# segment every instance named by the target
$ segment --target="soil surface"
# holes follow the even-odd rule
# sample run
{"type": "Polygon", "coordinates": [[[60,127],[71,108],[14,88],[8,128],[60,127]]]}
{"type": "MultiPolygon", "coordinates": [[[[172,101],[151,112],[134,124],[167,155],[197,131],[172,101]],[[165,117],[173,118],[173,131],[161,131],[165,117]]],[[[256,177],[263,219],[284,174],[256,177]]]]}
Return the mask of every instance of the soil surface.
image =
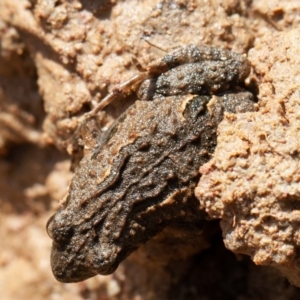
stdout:
{"type": "MultiPolygon", "coordinates": [[[[300,4],[298,0],[285,1],[273,0],[177,0],[173,1],[63,0],[38,1],[34,0],[0,0],[0,240],[0,299],[7,299],[219,299],[278,299],[282,300],[299,299],[300,294],[299,263],[300,259],[299,212],[300,194],[299,153],[299,91],[300,57],[298,52],[300,41],[300,4]],[[218,129],[218,143],[213,159],[200,169],[202,176],[196,191],[201,206],[213,220],[205,228],[205,236],[181,234],[168,228],[143,245],[126,259],[112,275],[94,277],[82,282],[69,284],[57,282],[53,276],[50,265],[51,240],[45,230],[48,219],[57,209],[65,196],[76,165],[86,150],[82,141],[73,138],[82,117],[119,84],[138,73],[136,59],[144,69],[154,60],[177,48],[188,44],[205,45],[228,49],[248,56],[252,70],[246,82],[247,88],[255,94],[258,102],[258,111],[240,115],[228,114],[218,129]]],[[[135,101],[134,97],[124,98],[120,97],[99,113],[100,128],[104,132],[121,113],[135,101]]]]}

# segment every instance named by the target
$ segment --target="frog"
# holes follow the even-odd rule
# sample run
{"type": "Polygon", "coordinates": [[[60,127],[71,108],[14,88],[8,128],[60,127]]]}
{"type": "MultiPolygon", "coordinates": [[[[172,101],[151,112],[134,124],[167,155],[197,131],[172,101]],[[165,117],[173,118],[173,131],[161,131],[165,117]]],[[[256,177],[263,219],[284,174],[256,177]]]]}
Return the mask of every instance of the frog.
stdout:
{"type": "Polygon", "coordinates": [[[207,46],[187,45],[168,54],[153,62],[145,69],[116,88],[101,101],[97,107],[87,114],[87,118],[94,116],[107,105],[118,97],[136,93],[137,100],[124,113],[120,115],[106,132],[95,137],[94,147],[82,159],[76,169],[67,194],[59,209],[47,222],[47,232],[52,239],[51,262],[53,274],[59,282],[78,282],[99,274],[106,275],[113,273],[122,261],[143,244],[170,226],[194,226],[201,229],[208,221],[205,211],[201,210],[199,203],[194,194],[194,190],[201,176],[198,169],[211,159],[217,144],[217,134],[218,126],[226,114],[243,113],[256,110],[254,95],[245,89],[244,82],[250,71],[250,64],[245,56],[231,51],[207,46]]]}

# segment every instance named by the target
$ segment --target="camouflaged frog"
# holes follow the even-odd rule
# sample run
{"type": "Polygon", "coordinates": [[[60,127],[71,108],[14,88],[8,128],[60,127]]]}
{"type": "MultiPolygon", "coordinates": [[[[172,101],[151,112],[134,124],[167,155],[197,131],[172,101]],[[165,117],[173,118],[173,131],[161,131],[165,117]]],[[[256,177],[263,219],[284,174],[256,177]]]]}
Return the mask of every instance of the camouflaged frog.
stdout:
{"type": "Polygon", "coordinates": [[[250,70],[250,65],[244,56],[225,50],[210,47],[190,45],[175,51],[152,63],[149,68],[122,84],[104,99],[89,115],[94,115],[106,105],[120,95],[136,92],[139,99],[119,117],[105,134],[98,137],[94,148],[81,161],[75,172],[66,199],[56,214],[48,221],[47,230],[53,241],[51,260],[52,269],[57,280],[64,282],[78,282],[98,274],[109,274],[115,271],[121,261],[141,245],[168,226],[183,224],[196,224],[201,227],[206,221],[204,212],[199,209],[199,203],[194,195],[194,189],[200,178],[199,168],[211,158],[217,143],[217,128],[225,112],[231,113],[253,111],[254,107],[253,95],[241,87],[250,70]]]}

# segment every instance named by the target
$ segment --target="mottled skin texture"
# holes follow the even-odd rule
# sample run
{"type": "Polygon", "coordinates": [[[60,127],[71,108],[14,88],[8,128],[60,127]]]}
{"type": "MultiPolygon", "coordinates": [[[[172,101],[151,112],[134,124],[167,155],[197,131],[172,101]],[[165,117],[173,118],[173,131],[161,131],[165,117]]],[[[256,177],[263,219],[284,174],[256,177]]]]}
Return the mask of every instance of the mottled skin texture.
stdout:
{"type": "Polygon", "coordinates": [[[253,110],[252,95],[237,87],[249,73],[249,64],[242,56],[229,52],[213,48],[189,46],[164,57],[149,68],[148,72],[153,79],[155,72],[165,73],[165,69],[174,68],[168,72],[156,77],[156,82],[165,82],[167,77],[170,83],[148,88],[142,84],[143,95],[152,95],[153,101],[137,101],[122,115],[116,121],[107,133],[99,138],[94,149],[80,162],[70,186],[66,200],[61,208],[49,221],[47,226],[48,232],[53,241],[51,260],[54,275],[59,281],[68,282],[81,281],[97,274],[111,274],[121,261],[140,245],[168,226],[192,226],[201,227],[205,219],[205,214],[199,208],[198,202],[194,196],[194,189],[199,179],[199,167],[209,160],[215,149],[217,136],[216,131],[225,111],[234,113],[253,110]],[[176,78],[189,83],[180,87],[176,78]],[[212,95],[223,90],[223,95],[212,95]]]}
{"type": "Polygon", "coordinates": [[[237,54],[229,51],[210,47],[201,46],[197,47],[192,45],[178,50],[160,60],[154,63],[155,66],[150,66],[148,73],[149,78],[144,81],[139,88],[138,93],[138,98],[142,100],[148,100],[162,97],[163,96],[194,94],[202,95],[219,93],[241,84],[250,71],[250,66],[243,56],[237,54]],[[158,76],[156,74],[157,70],[165,72],[158,76]]]}

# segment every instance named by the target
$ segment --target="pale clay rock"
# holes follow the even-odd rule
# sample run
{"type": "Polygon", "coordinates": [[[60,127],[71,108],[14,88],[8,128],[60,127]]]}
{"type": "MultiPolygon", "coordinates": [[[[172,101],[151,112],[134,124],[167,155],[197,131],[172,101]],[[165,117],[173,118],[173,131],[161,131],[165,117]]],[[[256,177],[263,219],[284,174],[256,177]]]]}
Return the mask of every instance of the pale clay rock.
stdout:
{"type": "Polygon", "coordinates": [[[278,268],[295,286],[300,286],[300,234],[299,230],[300,214],[300,163],[299,159],[300,139],[300,93],[300,57],[299,53],[300,39],[300,29],[295,29],[284,34],[279,33],[257,40],[256,46],[249,52],[249,58],[254,68],[255,75],[259,78],[259,111],[235,115],[228,114],[219,127],[218,145],[213,159],[199,170],[203,175],[196,190],[196,194],[202,206],[212,218],[221,218],[221,226],[226,247],[236,253],[243,253],[251,256],[254,262],[259,265],[270,265],[278,268]]]}

